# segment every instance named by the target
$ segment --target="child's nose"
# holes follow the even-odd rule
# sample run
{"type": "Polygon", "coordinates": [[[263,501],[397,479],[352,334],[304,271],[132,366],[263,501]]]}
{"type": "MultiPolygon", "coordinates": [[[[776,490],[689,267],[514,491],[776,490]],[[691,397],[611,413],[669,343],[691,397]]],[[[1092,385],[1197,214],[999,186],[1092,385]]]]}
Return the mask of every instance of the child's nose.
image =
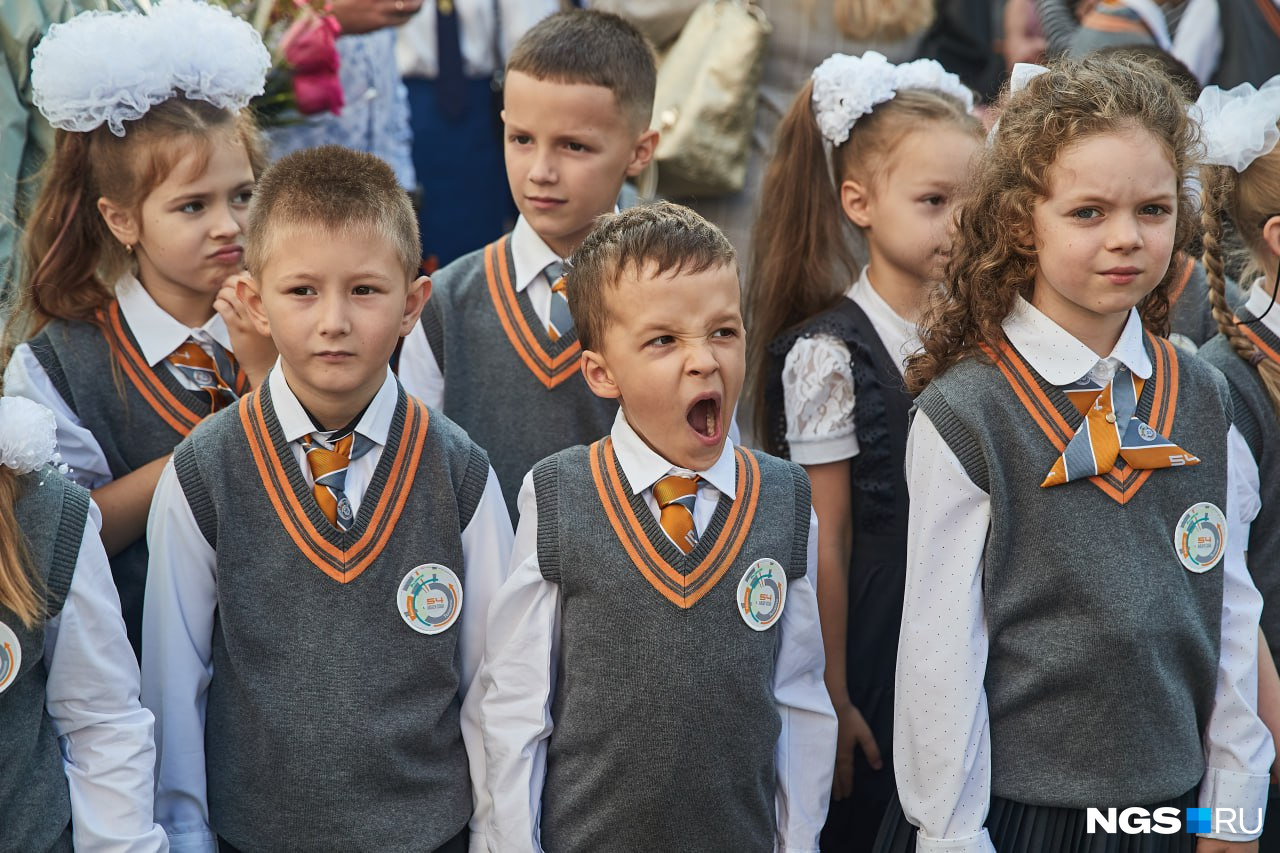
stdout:
{"type": "Polygon", "coordinates": [[[1115,250],[1131,250],[1141,247],[1143,243],[1142,233],[1139,221],[1136,217],[1131,215],[1117,214],[1112,217],[1108,234],[1108,247],[1115,250]]]}
{"type": "Polygon", "coordinates": [[[534,161],[529,176],[531,181],[541,184],[547,184],[556,182],[557,171],[554,154],[548,151],[539,151],[534,156],[534,161]]]}
{"type": "Polygon", "coordinates": [[[239,221],[234,215],[229,205],[222,205],[216,212],[216,217],[213,225],[212,234],[218,238],[234,237],[240,234],[242,230],[239,221]]]}
{"type": "Polygon", "coordinates": [[[719,364],[710,341],[702,340],[690,344],[689,352],[686,360],[687,370],[692,375],[703,376],[711,374],[718,370],[719,364]]]}
{"type": "Polygon", "coordinates": [[[322,309],[320,315],[319,332],[324,335],[342,335],[350,330],[350,322],[348,308],[345,300],[337,296],[330,296],[322,301],[322,309]]]}

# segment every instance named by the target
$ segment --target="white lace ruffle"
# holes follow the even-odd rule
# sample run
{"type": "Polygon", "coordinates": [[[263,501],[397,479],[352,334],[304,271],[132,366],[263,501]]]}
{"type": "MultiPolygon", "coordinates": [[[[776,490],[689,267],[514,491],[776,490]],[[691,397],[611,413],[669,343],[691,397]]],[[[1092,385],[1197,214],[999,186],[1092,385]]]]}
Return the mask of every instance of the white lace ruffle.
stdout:
{"type": "Polygon", "coordinates": [[[271,59],[260,37],[250,24],[224,9],[196,0],[166,0],[155,5],[151,13],[87,11],[65,23],[53,25],[34,51],[31,69],[34,103],[54,128],[86,133],[106,123],[115,136],[125,136],[124,122],[139,119],[153,106],[181,93],[190,99],[203,100],[224,109],[241,110],[253,96],[262,94],[271,59]]]}
{"type": "Polygon", "coordinates": [[[788,440],[792,460],[802,464],[819,464],[847,459],[857,455],[859,450],[854,419],[855,397],[849,350],[843,342],[830,335],[816,335],[797,340],[785,359],[782,376],[788,440]]]}

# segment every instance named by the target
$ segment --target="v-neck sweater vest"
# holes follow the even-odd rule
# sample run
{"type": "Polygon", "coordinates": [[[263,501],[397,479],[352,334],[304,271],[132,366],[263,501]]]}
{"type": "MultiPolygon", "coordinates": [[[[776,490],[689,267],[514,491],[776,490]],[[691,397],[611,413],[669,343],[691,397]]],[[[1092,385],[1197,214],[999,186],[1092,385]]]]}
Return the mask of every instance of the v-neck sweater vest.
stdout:
{"type": "Polygon", "coordinates": [[[459,627],[432,636],[414,631],[400,616],[398,585],[410,570],[428,563],[447,566],[466,584],[461,536],[483,493],[489,469],[486,455],[456,425],[400,392],[386,444],[351,529],[342,532],[325,519],[280,428],[266,385],[202,424],[174,453],[175,469],[199,527],[216,551],[217,598],[205,743],[210,822],[214,832],[239,849],[435,849],[456,835],[470,819],[471,799],[468,764],[459,726],[459,627]]]}
{"type": "Polygon", "coordinates": [[[775,837],[775,752],[781,724],[773,689],[774,664],[780,641],[780,625],[759,632],[746,625],[737,605],[738,582],[754,562],[766,557],[778,562],[792,581],[805,575],[810,503],[808,479],[797,465],[754,451],[737,450],[737,496],[722,495],[712,519],[688,556],[669,541],[640,494],[631,494],[608,439],[589,447],[572,447],[540,463],[533,473],[538,510],[538,559],[543,576],[560,587],[562,607],[561,645],[541,817],[542,846],[555,851],[631,850],[772,851],[775,837]]]}

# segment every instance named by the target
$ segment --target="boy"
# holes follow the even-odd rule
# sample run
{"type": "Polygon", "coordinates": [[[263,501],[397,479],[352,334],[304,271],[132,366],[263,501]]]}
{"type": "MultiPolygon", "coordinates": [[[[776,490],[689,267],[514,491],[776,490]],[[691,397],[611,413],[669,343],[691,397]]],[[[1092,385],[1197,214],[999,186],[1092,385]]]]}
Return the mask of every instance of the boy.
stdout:
{"type": "Polygon", "coordinates": [[[836,719],[823,684],[823,655],[814,586],[816,527],[804,471],[792,463],[732,446],[726,429],[746,371],[735,252],[718,229],[685,208],[666,203],[631,209],[605,219],[579,249],[568,281],[573,314],[584,348],[582,372],[592,392],[621,403],[610,435],[590,446],[566,449],[540,462],[525,479],[519,496],[520,524],[510,578],[494,599],[480,678],[494,849],[708,851],[815,850],[827,808],[835,753],[836,719]]]}
{"type": "Polygon", "coordinates": [[[480,743],[471,708],[458,709],[482,655],[483,618],[509,555],[511,530],[502,494],[484,453],[456,425],[404,393],[386,366],[397,339],[416,323],[431,283],[414,275],[421,255],[414,212],[390,168],[373,156],[329,145],[284,157],[258,183],[252,203],[246,253],[248,272],[236,289],[254,325],[278,347],[279,360],[259,389],[200,425],[176,450],[157,487],[148,530],[151,558],[144,614],[143,700],[157,717],[158,777],[156,816],[178,850],[463,850],[472,801],[466,742],[480,767],[480,743]]]}
{"type": "Polygon", "coordinates": [[[577,249],[599,215],[613,211],[625,178],[642,172],[652,157],[658,133],[648,129],[656,79],[655,61],[647,42],[630,24],[611,14],[578,11],[552,15],[530,29],[517,44],[507,64],[504,93],[505,155],[508,181],[520,215],[513,231],[488,247],[464,256],[435,274],[435,294],[400,354],[399,373],[407,390],[455,420],[490,453],[511,512],[522,476],[539,460],[567,446],[594,440],[607,433],[617,404],[592,395],[577,372],[581,347],[560,286],[564,261],[577,249]]]}

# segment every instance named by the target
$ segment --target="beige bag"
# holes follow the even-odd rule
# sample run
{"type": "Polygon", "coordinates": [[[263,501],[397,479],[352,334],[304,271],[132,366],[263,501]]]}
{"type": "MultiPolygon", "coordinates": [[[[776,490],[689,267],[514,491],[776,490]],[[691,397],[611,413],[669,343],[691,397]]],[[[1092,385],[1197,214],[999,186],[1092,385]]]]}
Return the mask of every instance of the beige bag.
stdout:
{"type": "MultiPolygon", "coordinates": [[[[658,67],[653,126],[661,132],[655,154],[657,192],[666,197],[711,197],[734,192],[743,188],[766,44],[771,28],[762,11],[750,0],[708,0],[696,8],[658,67]]],[[[648,189],[652,190],[653,176],[648,174],[648,189]]],[[[647,194],[642,180],[641,195],[647,194]]]]}

